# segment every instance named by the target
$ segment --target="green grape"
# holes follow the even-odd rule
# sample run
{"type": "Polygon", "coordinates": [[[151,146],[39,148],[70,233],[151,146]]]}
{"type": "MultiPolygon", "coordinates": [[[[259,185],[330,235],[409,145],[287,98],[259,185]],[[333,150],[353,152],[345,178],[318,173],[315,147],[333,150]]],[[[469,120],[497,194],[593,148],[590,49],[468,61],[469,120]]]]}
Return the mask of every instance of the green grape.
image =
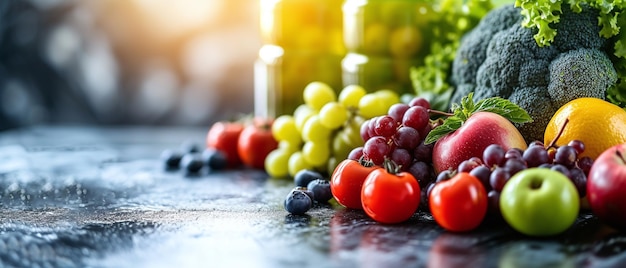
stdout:
{"type": "Polygon", "coordinates": [[[315,114],[308,119],[305,123],[302,130],[301,135],[302,133],[302,139],[306,142],[312,141],[313,142],[319,142],[328,141],[332,130],[324,126],[321,122],[319,115],[315,114]]]}
{"type": "Polygon", "coordinates": [[[345,107],[358,107],[359,101],[363,96],[367,94],[366,90],[361,86],[357,85],[348,85],[341,91],[338,97],[338,101],[345,107]]]}
{"type": "Polygon", "coordinates": [[[344,159],[340,160],[336,158],[331,156],[328,161],[327,166],[327,173],[332,175],[334,171],[338,165],[338,164],[344,159]]]}
{"type": "Polygon", "coordinates": [[[328,102],[336,101],[336,94],[334,90],[327,84],[322,82],[310,82],[305,88],[303,94],[305,104],[311,107],[313,110],[318,111],[328,102]]]}
{"type": "Polygon", "coordinates": [[[383,101],[386,107],[387,107],[382,115],[386,114],[389,107],[395,104],[400,102],[400,97],[397,92],[394,91],[389,89],[384,89],[374,92],[373,94],[377,96],[382,103],[383,101]]]}
{"type": "Polygon", "coordinates": [[[279,149],[282,149],[288,151],[290,154],[297,151],[301,149],[302,143],[302,141],[301,138],[297,144],[295,144],[290,141],[279,141],[278,146],[279,149]]]}
{"type": "Polygon", "coordinates": [[[313,165],[312,165],[305,160],[301,151],[297,151],[292,154],[289,158],[287,166],[288,168],[288,172],[291,177],[295,177],[295,174],[299,171],[307,169],[313,169],[313,165]]]}
{"type": "Polygon", "coordinates": [[[400,98],[398,94],[394,91],[386,89],[382,89],[384,90],[379,90],[373,93],[369,93],[362,97],[359,103],[359,111],[360,115],[367,119],[386,114],[388,110],[392,105],[400,102],[400,98]]]}
{"type": "Polygon", "coordinates": [[[344,127],[343,130],[349,138],[349,139],[354,147],[362,146],[364,142],[361,137],[360,132],[361,126],[364,122],[366,120],[362,117],[357,115],[351,118],[344,127]]]}
{"type": "Polygon", "coordinates": [[[323,106],[319,113],[320,120],[321,124],[330,129],[335,129],[341,127],[347,120],[349,115],[347,109],[341,104],[337,102],[330,102],[323,106]]]}
{"type": "Polygon", "coordinates": [[[292,154],[289,150],[285,149],[279,147],[271,152],[266,156],[264,164],[266,172],[272,177],[277,178],[281,178],[289,176],[288,167],[288,162],[292,154]]]}
{"type": "Polygon", "coordinates": [[[290,115],[282,115],[277,118],[274,121],[271,128],[272,134],[277,141],[287,141],[292,144],[296,145],[302,143],[300,132],[297,130],[295,122],[294,117],[290,115]]]}
{"type": "Polygon", "coordinates": [[[330,151],[328,141],[320,142],[312,142],[310,141],[305,143],[302,149],[302,155],[305,161],[316,167],[324,166],[327,162],[330,156],[330,151]]]}
{"type": "Polygon", "coordinates": [[[346,159],[351,150],[355,148],[352,143],[349,136],[348,137],[345,131],[340,131],[333,137],[332,146],[332,156],[337,159],[346,159]]]}
{"type": "Polygon", "coordinates": [[[300,104],[296,109],[293,114],[294,119],[297,131],[298,130],[301,134],[304,125],[307,120],[316,113],[315,112],[315,111],[307,105],[305,104],[300,104]]]}
{"type": "Polygon", "coordinates": [[[386,114],[388,109],[388,108],[384,102],[380,100],[380,97],[373,93],[369,93],[363,96],[359,102],[358,110],[360,115],[367,119],[386,114]]]}

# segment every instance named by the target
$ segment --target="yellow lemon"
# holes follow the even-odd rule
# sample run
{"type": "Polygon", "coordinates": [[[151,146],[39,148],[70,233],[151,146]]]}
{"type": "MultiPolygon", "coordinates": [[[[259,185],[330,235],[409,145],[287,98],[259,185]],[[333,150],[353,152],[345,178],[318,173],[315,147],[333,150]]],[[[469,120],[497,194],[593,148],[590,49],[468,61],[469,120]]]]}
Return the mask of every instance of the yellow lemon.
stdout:
{"type": "Polygon", "coordinates": [[[584,152],[578,158],[588,156],[595,160],[603,151],[617,144],[626,143],[626,111],[618,106],[601,99],[595,98],[578,98],[567,103],[558,109],[551,119],[546,128],[544,135],[544,142],[547,146],[556,137],[566,120],[569,120],[561,135],[555,143],[558,146],[566,145],[570,140],[579,140],[583,142],[585,146],[584,152]]]}

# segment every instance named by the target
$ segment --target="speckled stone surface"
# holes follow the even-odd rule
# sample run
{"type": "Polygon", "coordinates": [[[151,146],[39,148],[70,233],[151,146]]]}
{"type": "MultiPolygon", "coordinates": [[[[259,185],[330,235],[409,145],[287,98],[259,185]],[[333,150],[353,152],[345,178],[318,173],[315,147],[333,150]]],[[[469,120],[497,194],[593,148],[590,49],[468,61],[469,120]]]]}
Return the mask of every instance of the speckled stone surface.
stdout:
{"type": "Polygon", "coordinates": [[[221,172],[204,172],[196,176],[186,176],[180,171],[165,171],[159,157],[161,150],[178,147],[184,141],[192,141],[202,144],[207,129],[164,128],[41,127],[0,132],[0,267],[597,267],[626,267],[626,235],[605,226],[587,212],[583,212],[573,227],[562,235],[546,238],[533,238],[520,235],[499,221],[487,222],[474,232],[459,234],[446,232],[436,225],[428,213],[418,213],[407,222],[396,225],[378,224],[359,211],[347,210],[332,204],[317,205],[304,216],[293,216],[284,211],[282,203],[293,182],[268,178],[264,172],[251,170],[232,170],[221,172]]]}

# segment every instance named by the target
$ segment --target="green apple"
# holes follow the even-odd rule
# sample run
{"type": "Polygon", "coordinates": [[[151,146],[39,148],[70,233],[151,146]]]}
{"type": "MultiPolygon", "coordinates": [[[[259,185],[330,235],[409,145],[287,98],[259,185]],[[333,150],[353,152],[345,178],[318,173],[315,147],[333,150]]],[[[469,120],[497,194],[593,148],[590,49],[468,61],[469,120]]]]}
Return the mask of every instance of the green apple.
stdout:
{"type": "Polygon", "coordinates": [[[500,197],[500,207],[503,218],[513,228],[521,233],[532,236],[547,236],[559,234],[569,228],[577,218],[580,205],[580,199],[576,188],[569,178],[559,172],[544,168],[529,168],[517,173],[505,184],[500,197]]]}

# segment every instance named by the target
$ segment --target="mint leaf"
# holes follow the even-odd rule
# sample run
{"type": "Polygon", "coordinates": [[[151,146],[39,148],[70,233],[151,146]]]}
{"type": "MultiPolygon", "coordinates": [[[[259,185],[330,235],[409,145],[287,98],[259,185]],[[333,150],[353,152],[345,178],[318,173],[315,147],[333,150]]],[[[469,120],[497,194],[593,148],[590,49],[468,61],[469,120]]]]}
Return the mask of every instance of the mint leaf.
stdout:
{"type": "Polygon", "coordinates": [[[506,99],[498,97],[493,97],[480,100],[478,103],[474,103],[473,98],[473,92],[462,98],[460,105],[456,104],[452,104],[453,114],[444,120],[442,124],[431,130],[425,139],[424,144],[430,144],[435,142],[441,138],[455,131],[461,127],[466,120],[470,118],[472,114],[479,112],[489,112],[497,114],[515,123],[524,123],[533,121],[529,114],[522,108],[506,99]]]}
{"type": "Polygon", "coordinates": [[[455,116],[451,116],[444,120],[444,123],[431,130],[425,139],[424,144],[430,144],[435,142],[446,135],[455,131],[462,126],[464,121],[455,116]]]}
{"type": "Polygon", "coordinates": [[[529,114],[522,108],[506,99],[498,97],[493,97],[491,98],[484,99],[476,103],[474,112],[484,111],[498,114],[515,123],[524,123],[533,121],[529,114]]]}

